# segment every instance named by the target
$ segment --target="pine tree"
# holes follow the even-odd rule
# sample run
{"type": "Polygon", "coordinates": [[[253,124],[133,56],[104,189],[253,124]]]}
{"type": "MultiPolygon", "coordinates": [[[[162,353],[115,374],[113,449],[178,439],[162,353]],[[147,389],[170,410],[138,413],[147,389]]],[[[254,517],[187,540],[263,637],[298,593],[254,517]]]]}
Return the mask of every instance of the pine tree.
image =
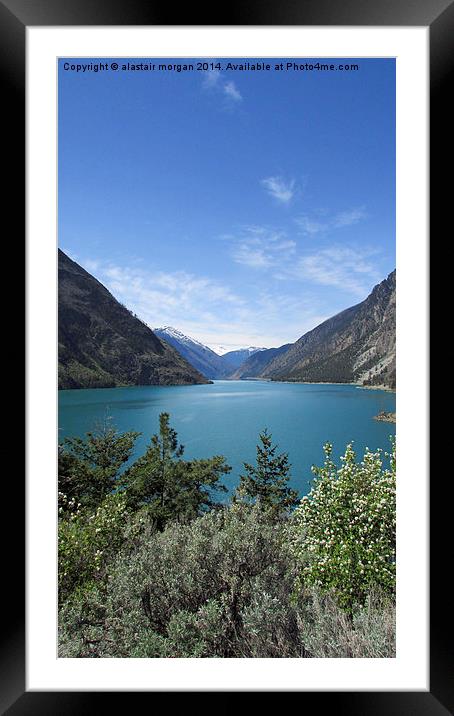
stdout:
{"type": "Polygon", "coordinates": [[[120,484],[119,480],[122,469],[131,456],[136,440],[140,433],[132,430],[121,434],[111,422],[109,418],[105,418],[95,431],[86,433],[84,438],[67,438],[59,445],[58,456],[59,482],[59,492],[69,498],[73,498],[84,505],[92,507],[99,505],[107,495],[118,488],[120,484]]]}
{"type": "Polygon", "coordinates": [[[170,519],[188,520],[196,516],[205,509],[214,506],[211,490],[226,492],[226,487],[218,482],[222,476],[231,470],[222,456],[215,456],[211,459],[183,461],[184,446],[179,444],[177,432],[169,425],[170,417],[168,413],[161,413],[159,417],[159,434],[153,435],[145,453],[125,472],[123,481],[127,494],[129,505],[135,509],[147,505],[150,517],[161,530],[170,519]]]}
{"type": "Polygon", "coordinates": [[[256,448],[257,453],[256,464],[243,463],[246,474],[240,476],[240,483],[236,493],[235,500],[253,501],[276,514],[289,511],[292,507],[298,504],[298,492],[288,487],[288,482],[290,478],[290,466],[287,453],[276,454],[278,446],[272,444],[272,437],[266,429],[259,434],[260,443],[256,448]]]}

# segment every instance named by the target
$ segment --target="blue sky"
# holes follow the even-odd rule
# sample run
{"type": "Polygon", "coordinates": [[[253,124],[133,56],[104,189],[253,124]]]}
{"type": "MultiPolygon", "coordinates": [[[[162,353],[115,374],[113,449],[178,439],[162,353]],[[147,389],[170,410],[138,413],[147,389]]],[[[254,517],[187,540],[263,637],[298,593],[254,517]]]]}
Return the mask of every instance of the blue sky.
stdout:
{"type": "MultiPolygon", "coordinates": [[[[228,60],[216,58],[222,65],[222,71],[155,72],[137,71],[78,72],[59,70],[59,246],[92,273],[121,301],[153,327],[171,325],[212,347],[276,346],[293,341],[328,317],[360,301],[395,267],[395,60],[358,59],[359,71],[234,71],[225,69],[228,60]]],[[[153,62],[185,62],[167,58],[153,62]]]]}

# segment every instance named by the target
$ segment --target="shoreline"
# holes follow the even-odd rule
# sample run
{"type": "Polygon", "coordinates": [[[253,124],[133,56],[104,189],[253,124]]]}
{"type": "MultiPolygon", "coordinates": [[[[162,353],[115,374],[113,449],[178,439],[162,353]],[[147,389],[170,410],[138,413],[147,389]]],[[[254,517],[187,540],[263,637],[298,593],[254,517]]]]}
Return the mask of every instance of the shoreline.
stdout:
{"type": "Polygon", "coordinates": [[[396,394],[396,389],[390,388],[386,386],[382,385],[372,386],[368,386],[364,385],[356,384],[358,388],[366,390],[382,390],[387,392],[396,394]]]}
{"type": "Polygon", "coordinates": [[[381,411],[378,415],[374,416],[374,420],[381,422],[393,423],[394,425],[396,422],[396,414],[395,412],[391,412],[381,411]]]}
{"type": "Polygon", "coordinates": [[[139,385],[141,384],[129,384],[110,386],[72,387],[58,388],[58,392],[63,391],[91,390],[120,389],[136,387],[193,387],[199,385],[212,385],[216,382],[222,381],[229,382],[264,382],[296,385],[300,384],[309,385],[336,385],[351,386],[365,390],[378,390],[396,394],[396,390],[383,385],[367,386],[352,382],[313,381],[302,381],[274,380],[270,378],[263,378],[255,377],[245,378],[247,377],[238,379],[222,378],[207,379],[206,383],[171,383],[149,384],[139,385]]]}
{"type": "Polygon", "coordinates": [[[348,385],[357,387],[358,389],[371,390],[379,390],[387,392],[396,394],[396,389],[391,388],[387,386],[381,385],[368,386],[353,382],[343,382],[321,381],[293,381],[277,380],[262,378],[263,379],[255,378],[243,378],[239,380],[260,380],[267,381],[275,383],[298,384],[313,385],[348,385]]]}

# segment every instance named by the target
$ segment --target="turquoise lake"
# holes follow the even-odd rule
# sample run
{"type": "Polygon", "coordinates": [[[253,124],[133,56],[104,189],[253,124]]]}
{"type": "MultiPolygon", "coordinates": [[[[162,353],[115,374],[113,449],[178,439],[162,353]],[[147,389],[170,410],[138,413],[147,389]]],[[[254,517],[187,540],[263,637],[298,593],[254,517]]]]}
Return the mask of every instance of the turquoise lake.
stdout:
{"type": "Polygon", "coordinates": [[[389,436],[395,434],[395,424],[373,420],[381,410],[395,412],[395,393],[363,389],[350,385],[304,384],[277,383],[262,381],[216,381],[209,385],[185,386],[145,386],[109,389],[59,391],[59,439],[72,436],[83,436],[107,416],[120,431],[134,430],[142,433],[136,444],[135,457],[143,453],[150,436],[158,431],[158,417],[161,412],[170,412],[170,424],[177,430],[179,440],[185,447],[184,457],[188,459],[224,455],[233,471],[224,480],[230,490],[237,485],[244,461],[254,463],[259,432],[267,427],[280,452],[287,452],[292,466],[291,485],[303,495],[309,491],[312,478],[311,465],[322,465],[324,456],[322,447],[327,440],[332,443],[336,460],[344,452],[346,444],[353,441],[356,453],[361,459],[365,448],[389,450],[389,436]]]}

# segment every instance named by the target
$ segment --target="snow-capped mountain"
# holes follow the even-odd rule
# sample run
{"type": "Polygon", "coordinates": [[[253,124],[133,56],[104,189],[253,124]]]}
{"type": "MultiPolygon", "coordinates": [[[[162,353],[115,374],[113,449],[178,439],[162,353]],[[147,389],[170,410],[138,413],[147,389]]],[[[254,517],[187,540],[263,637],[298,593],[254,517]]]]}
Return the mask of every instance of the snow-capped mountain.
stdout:
{"type": "Polygon", "coordinates": [[[231,351],[225,353],[222,357],[232,368],[232,370],[236,370],[248,359],[253,355],[258,352],[266,350],[266,348],[260,347],[255,347],[251,346],[249,347],[243,348],[231,351]]]}
{"type": "Polygon", "coordinates": [[[170,326],[158,328],[154,328],[154,333],[159,337],[171,345],[194,367],[207,377],[212,379],[226,377],[227,373],[232,372],[230,364],[225,362],[222,357],[201,342],[186,335],[180,331],[170,326]]]}
{"type": "Polygon", "coordinates": [[[210,347],[214,352],[220,356],[222,356],[232,350],[232,347],[218,344],[211,344],[207,347],[210,347]]]}
{"type": "Polygon", "coordinates": [[[227,349],[222,353],[213,350],[199,341],[186,335],[174,327],[167,326],[153,329],[156,335],[171,345],[194,367],[208,378],[214,379],[227,378],[236,370],[253,354],[266,349],[251,346],[234,350],[227,349]]]}

